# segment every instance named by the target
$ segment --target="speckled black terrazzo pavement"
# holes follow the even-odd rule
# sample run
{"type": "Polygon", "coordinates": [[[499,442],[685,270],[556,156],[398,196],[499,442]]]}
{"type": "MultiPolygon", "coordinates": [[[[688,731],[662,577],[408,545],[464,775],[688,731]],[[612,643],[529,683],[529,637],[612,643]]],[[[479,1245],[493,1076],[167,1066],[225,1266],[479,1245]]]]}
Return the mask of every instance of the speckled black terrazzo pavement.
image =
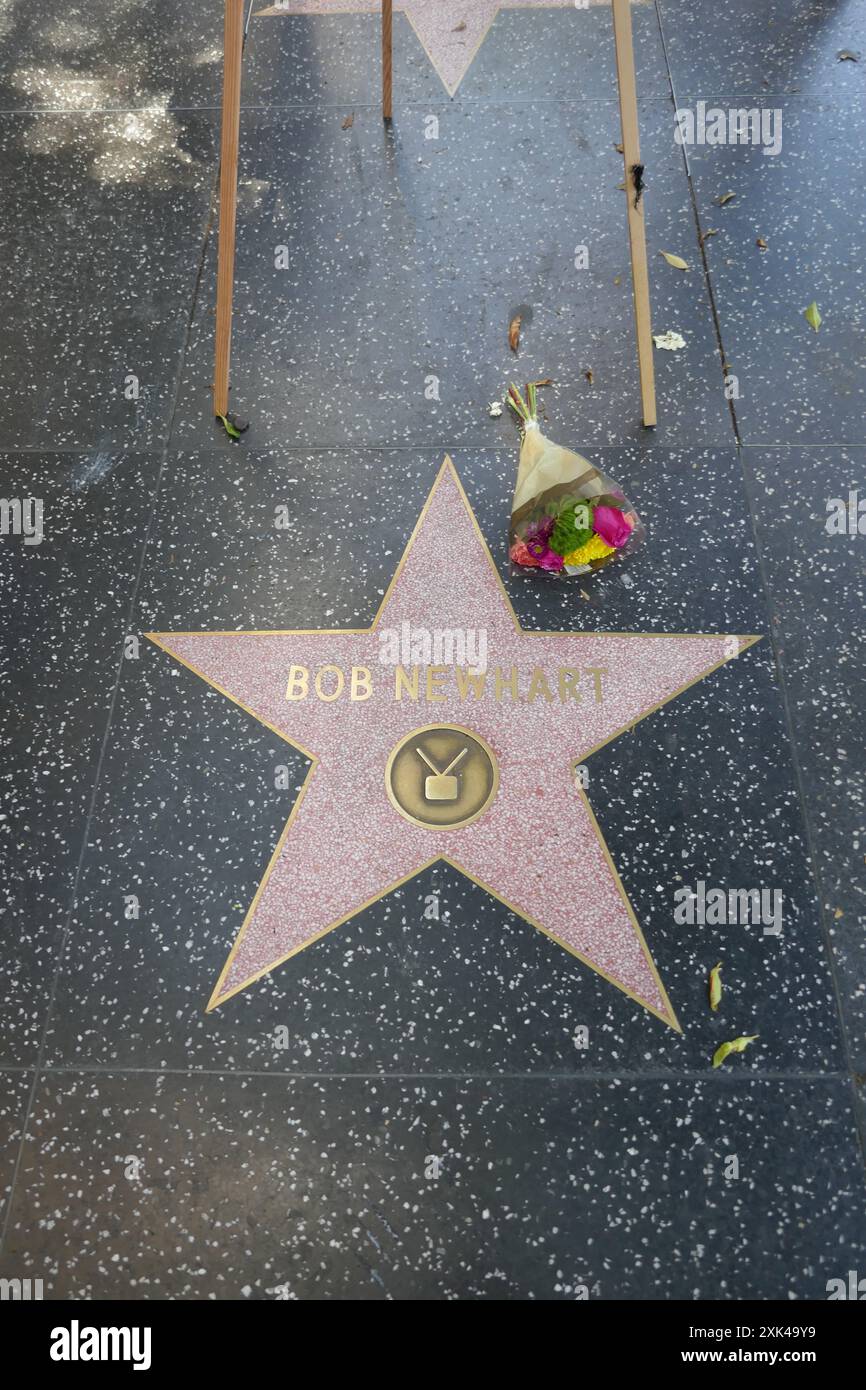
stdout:
{"type": "Polygon", "coordinates": [[[866,1],[738,0],[723,11],[674,0],[634,7],[655,332],[681,331],[686,349],[656,354],[660,418],[652,435],[640,427],[608,8],[500,13],[452,101],[404,16],[395,16],[395,122],[385,133],[378,116],[378,30],[370,15],[254,19],[245,62],[233,403],[253,424],[239,447],[215,429],[210,413],[221,11],[215,0],[69,7],[0,3],[0,234],[4,255],[0,496],[44,499],[44,540],[0,536],[4,608],[0,1056],[0,1278],[41,1278],[54,1299],[495,1299],[824,1300],[828,1280],[866,1269],[866,1205],[860,1088],[866,1071],[862,624],[866,534],[827,532],[832,499],[866,498],[863,204],[850,146],[863,143],[866,1]],[[363,626],[370,623],[446,451],[453,459],[524,628],[761,633],[765,639],[591,758],[588,795],[684,1030],[678,1035],[450,867],[435,865],[210,1014],[203,1009],[307,771],[303,756],[143,639],[145,631],[363,626]],[[511,376],[555,378],[544,399],[551,436],[588,452],[636,498],[650,537],[628,568],[595,576],[587,595],[509,576],[504,538],[518,442],[512,422],[486,413],[511,376]],[[782,110],[783,152],[675,144],[673,107],[729,102],[782,110]],[[673,892],[697,882],[782,891],[784,931],[675,924],[673,892]],[[758,1043],[714,1072],[709,1060],[724,1038],[758,1033],[758,1043]],[[723,958],[726,993],[718,1015],[706,1008],[706,972],[723,958]],[[506,345],[514,311],[525,315],[519,358],[506,345]],[[816,335],[801,314],[814,298],[825,321],[816,335]],[[738,377],[738,398],[724,398],[722,362],[738,377]],[[657,251],[682,254],[690,272],[669,268],[657,251]],[[272,525],[280,504],[293,516],[288,534],[272,525]],[[423,916],[435,892],[443,919],[423,916]]]}

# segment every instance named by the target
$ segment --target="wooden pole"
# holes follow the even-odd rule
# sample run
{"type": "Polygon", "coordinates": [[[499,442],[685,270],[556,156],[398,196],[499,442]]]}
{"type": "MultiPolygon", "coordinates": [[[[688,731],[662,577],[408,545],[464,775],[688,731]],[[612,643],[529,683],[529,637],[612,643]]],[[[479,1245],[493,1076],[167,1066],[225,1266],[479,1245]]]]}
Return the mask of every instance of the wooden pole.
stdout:
{"type": "Polygon", "coordinates": [[[612,0],[612,4],[625,176],[633,291],[643,420],[644,426],[656,426],[656,408],[648,267],[646,251],[643,199],[637,196],[634,170],[641,165],[630,0],[612,0]]]}
{"type": "Polygon", "coordinates": [[[392,38],[393,16],[392,0],[382,0],[382,64],[383,120],[392,120],[392,38]]]}
{"type": "Polygon", "coordinates": [[[242,58],[244,31],[244,0],[225,0],[224,49],[224,74],[221,139],[215,361],[214,380],[214,412],[216,416],[228,414],[230,354],[236,230],[237,188],[242,58]]]}

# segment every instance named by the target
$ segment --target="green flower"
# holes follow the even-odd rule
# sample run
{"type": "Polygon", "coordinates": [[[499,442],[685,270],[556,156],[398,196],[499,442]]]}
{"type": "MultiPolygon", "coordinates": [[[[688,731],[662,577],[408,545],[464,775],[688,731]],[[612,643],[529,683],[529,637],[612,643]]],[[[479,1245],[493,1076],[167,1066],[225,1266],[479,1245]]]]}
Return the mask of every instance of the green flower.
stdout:
{"type": "Polygon", "coordinates": [[[549,541],[550,548],[559,555],[564,555],[586,544],[593,535],[592,527],[578,524],[586,519],[587,507],[582,503],[571,503],[558,516],[549,541]]]}

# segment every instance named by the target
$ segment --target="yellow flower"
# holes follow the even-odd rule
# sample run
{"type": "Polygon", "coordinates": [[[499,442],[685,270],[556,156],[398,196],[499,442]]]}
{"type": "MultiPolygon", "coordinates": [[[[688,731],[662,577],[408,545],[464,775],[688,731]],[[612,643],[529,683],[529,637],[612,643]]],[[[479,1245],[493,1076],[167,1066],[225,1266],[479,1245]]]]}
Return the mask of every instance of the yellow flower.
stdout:
{"type": "Polygon", "coordinates": [[[593,535],[589,541],[573,550],[563,557],[564,564],[571,566],[587,564],[594,560],[605,558],[614,552],[614,547],[610,546],[598,535],[593,535]]]}

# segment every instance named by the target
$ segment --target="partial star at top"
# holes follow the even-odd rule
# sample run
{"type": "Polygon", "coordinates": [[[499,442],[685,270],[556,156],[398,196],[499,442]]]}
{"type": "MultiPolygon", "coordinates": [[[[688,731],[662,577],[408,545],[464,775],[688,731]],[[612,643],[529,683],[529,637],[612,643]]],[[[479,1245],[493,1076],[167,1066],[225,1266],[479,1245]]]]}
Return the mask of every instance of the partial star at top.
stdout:
{"type": "MultiPolygon", "coordinates": [[[[454,95],[500,10],[575,9],[575,0],[395,0],[393,8],[405,14],[450,95],[454,95]]],[[[380,13],[382,0],[286,0],[255,11],[256,18],[289,15],[338,15],[352,13],[380,13]]],[[[606,0],[592,0],[594,5],[606,0]]]]}

